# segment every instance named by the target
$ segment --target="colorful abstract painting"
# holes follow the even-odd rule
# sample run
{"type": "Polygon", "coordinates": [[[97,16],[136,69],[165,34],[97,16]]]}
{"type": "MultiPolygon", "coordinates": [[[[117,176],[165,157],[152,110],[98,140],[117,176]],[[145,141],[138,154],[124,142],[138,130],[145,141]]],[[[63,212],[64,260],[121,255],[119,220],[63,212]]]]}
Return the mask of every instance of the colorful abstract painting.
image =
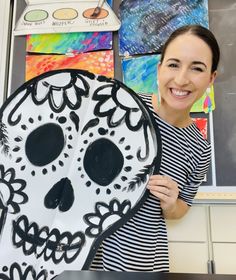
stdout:
{"type": "MultiPolygon", "coordinates": [[[[33,34],[27,35],[26,44],[26,51],[35,53],[56,54],[60,54],[73,53],[73,54],[93,51],[100,50],[112,49],[112,32],[68,32],[70,33],[40,34],[33,34]]],[[[112,8],[112,0],[108,0],[107,2],[112,8]]]]}
{"type": "Polygon", "coordinates": [[[73,56],[61,55],[26,55],[26,81],[41,74],[48,71],[60,69],[80,69],[89,71],[93,73],[102,75],[113,78],[114,76],[114,64],[113,53],[112,49],[107,51],[102,51],[87,53],[78,54],[73,56]]]}
{"type": "Polygon", "coordinates": [[[32,34],[27,36],[27,43],[26,48],[27,52],[39,53],[54,54],[59,54],[74,53],[74,54],[92,51],[104,49],[112,49],[112,32],[74,32],[72,33],[66,33],[44,34],[32,34]],[[50,44],[47,43],[50,42],[50,44]]]}
{"type": "MultiPolygon", "coordinates": [[[[157,82],[158,75],[157,66],[160,60],[160,55],[148,55],[144,56],[123,58],[122,60],[123,82],[129,87],[133,90],[138,93],[150,94],[155,93],[153,94],[158,94],[158,80],[157,82]]],[[[213,86],[205,92],[201,99],[196,102],[191,109],[191,113],[198,112],[202,112],[207,113],[212,112],[215,108],[214,94],[214,90],[213,86]]]]}
{"type": "Polygon", "coordinates": [[[207,140],[207,118],[192,118],[192,119],[195,123],[198,128],[202,134],[205,140],[206,138],[207,140]]]}
{"type": "Polygon", "coordinates": [[[209,87],[206,92],[204,94],[201,99],[200,99],[196,102],[195,103],[191,109],[191,112],[201,112],[208,113],[212,112],[215,108],[214,88],[212,85],[210,89],[209,87]]]}
{"type": "Polygon", "coordinates": [[[126,85],[134,90],[135,92],[151,94],[153,93],[157,93],[157,63],[158,65],[160,59],[160,55],[151,55],[147,56],[142,56],[134,58],[127,58],[122,60],[123,80],[126,85]]]}
{"type": "Polygon", "coordinates": [[[180,1],[168,0],[164,1],[160,0],[127,0],[121,2],[120,10],[121,27],[119,31],[119,51],[120,55],[133,54],[143,54],[147,53],[160,52],[161,47],[172,32],[179,27],[188,24],[199,24],[208,28],[209,24],[208,13],[208,0],[178,0],[180,1]]]}

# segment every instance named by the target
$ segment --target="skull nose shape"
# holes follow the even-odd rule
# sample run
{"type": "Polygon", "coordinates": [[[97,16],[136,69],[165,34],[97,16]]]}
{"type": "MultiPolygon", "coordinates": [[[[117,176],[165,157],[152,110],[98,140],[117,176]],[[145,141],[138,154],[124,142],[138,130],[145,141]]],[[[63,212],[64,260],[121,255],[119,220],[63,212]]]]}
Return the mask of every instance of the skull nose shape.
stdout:
{"type": "Polygon", "coordinates": [[[84,158],[84,167],[87,174],[90,178],[92,180],[96,183],[102,186],[106,186],[110,184],[118,175],[122,169],[124,164],[124,159],[122,153],[115,144],[111,141],[102,137],[101,139],[95,141],[90,145],[86,151],[84,158]]]}
{"type": "Polygon", "coordinates": [[[45,197],[44,201],[45,207],[50,209],[54,209],[58,207],[60,211],[65,212],[69,210],[73,204],[74,200],[74,193],[73,188],[69,179],[67,178],[63,178],[55,184],[47,194],[45,197]]]}

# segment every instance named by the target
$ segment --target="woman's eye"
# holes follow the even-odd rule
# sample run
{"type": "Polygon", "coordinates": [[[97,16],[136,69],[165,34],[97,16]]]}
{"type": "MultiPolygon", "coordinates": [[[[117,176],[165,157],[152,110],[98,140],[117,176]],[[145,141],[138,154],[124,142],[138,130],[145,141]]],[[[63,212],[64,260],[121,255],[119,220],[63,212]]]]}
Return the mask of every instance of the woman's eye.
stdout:
{"type": "Polygon", "coordinates": [[[172,63],[167,66],[170,68],[177,68],[178,66],[178,64],[174,63],[172,63]]]}
{"type": "Polygon", "coordinates": [[[194,71],[201,72],[205,71],[200,67],[193,67],[192,70],[194,71]]]}

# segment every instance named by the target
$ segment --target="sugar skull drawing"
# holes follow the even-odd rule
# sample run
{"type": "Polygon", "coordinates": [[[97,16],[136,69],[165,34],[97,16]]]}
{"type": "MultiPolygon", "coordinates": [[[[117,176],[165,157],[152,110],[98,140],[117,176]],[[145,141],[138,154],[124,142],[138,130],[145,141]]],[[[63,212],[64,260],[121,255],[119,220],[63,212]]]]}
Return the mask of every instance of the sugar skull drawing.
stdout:
{"type": "Polygon", "coordinates": [[[30,279],[52,279],[65,270],[75,270],[88,269],[96,251],[103,239],[127,221],[137,210],[147,195],[146,186],[149,176],[159,169],[161,154],[161,144],[159,132],[146,106],[136,94],[118,81],[80,70],[58,70],[43,74],[25,83],[5,102],[0,111],[0,278],[5,280],[30,279]]]}

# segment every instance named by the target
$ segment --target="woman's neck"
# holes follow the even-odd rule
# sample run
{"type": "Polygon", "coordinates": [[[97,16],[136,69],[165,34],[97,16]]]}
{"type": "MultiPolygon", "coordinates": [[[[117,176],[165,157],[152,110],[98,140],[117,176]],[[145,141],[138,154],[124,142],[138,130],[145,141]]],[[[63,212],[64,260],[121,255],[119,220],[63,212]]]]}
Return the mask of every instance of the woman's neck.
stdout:
{"type": "Polygon", "coordinates": [[[159,116],[162,119],[171,125],[175,126],[176,127],[183,128],[188,126],[192,124],[193,122],[189,114],[189,112],[183,113],[183,111],[178,111],[171,108],[167,106],[164,106],[162,103],[158,104],[158,98],[156,94],[153,94],[152,97],[152,105],[154,109],[154,110],[159,116]]]}

